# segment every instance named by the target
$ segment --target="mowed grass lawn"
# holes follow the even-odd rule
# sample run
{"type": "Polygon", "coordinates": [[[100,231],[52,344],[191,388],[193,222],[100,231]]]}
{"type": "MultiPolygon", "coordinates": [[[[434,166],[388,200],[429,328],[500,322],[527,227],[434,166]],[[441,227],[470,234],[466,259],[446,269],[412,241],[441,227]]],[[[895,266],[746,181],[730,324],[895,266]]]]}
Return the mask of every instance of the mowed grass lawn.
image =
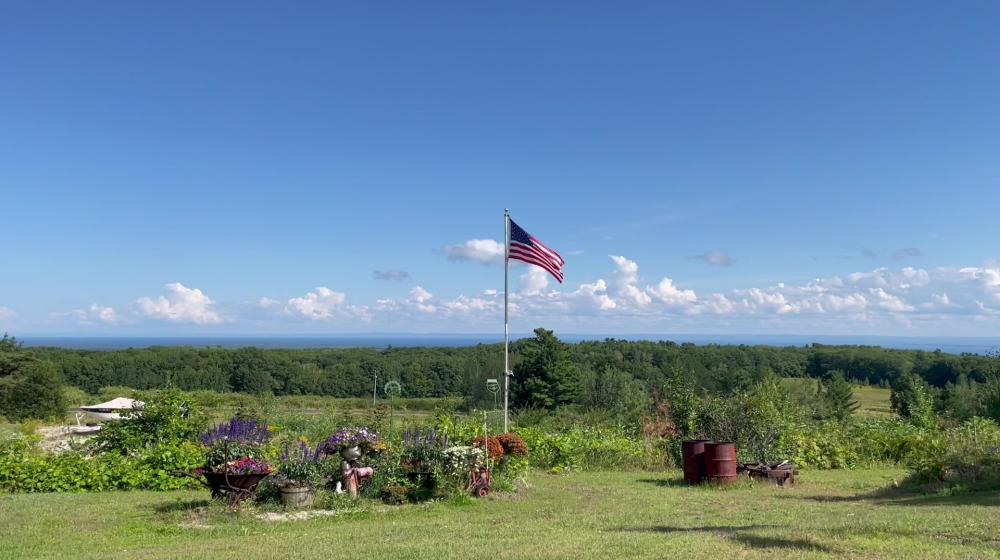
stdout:
{"type": "Polygon", "coordinates": [[[565,475],[533,474],[530,488],[517,495],[465,504],[448,503],[398,507],[370,505],[356,511],[302,521],[269,522],[258,519],[253,509],[232,512],[206,501],[206,492],[130,492],[83,494],[14,495],[0,496],[0,558],[116,559],[121,558],[202,558],[225,559],[287,558],[537,559],[542,558],[658,559],[665,558],[996,558],[1000,557],[1000,492],[937,497],[884,492],[904,471],[882,469],[863,471],[806,471],[795,489],[743,484],[729,489],[691,488],[679,484],[679,473],[615,472],[574,473],[565,475]]]}

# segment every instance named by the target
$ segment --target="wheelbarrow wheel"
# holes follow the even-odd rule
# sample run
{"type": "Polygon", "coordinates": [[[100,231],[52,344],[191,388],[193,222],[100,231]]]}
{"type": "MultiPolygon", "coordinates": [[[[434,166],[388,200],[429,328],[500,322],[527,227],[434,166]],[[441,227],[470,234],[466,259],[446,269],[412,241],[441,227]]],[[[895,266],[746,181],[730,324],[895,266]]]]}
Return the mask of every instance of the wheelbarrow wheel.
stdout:
{"type": "Polygon", "coordinates": [[[490,490],[489,486],[485,484],[478,484],[473,490],[473,494],[475,497],[482,498],[486,497],[489,494],[490,490]]]}

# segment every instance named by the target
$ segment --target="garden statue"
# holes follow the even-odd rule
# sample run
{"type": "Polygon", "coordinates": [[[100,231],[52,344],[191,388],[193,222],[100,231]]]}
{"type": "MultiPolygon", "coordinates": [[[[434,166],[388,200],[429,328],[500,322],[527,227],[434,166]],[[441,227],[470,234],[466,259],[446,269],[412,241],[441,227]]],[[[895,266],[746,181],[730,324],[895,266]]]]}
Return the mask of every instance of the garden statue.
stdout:
{"type": "Polygon", "coordinates": [[[357,497],[359,485],[366,481],[375,473],[372,468],[359,466],[358,461],[362,457],[363,450],[372,450],[379,442],[379,437],[377,432],[372,431],[365,427],[359,428],[342,428],[329,437],[326,443],[327,454],[339,453],[342,458],[341,467],[341,482],[337,483],[337,493],[343,493],[346,489],[353,497],[357,497]]]}
{"type": "Polygon", "coordinates": [[[370,479],[374,472],[373,468],[369,467],[362,467],[358,465],[358,460],[361,456],[361,451],[358,446],[342,448],[340,453],[343,460],[341,464],[342,487],[354,497],[358,497],[358,489],[360,485],[370,479]]]}

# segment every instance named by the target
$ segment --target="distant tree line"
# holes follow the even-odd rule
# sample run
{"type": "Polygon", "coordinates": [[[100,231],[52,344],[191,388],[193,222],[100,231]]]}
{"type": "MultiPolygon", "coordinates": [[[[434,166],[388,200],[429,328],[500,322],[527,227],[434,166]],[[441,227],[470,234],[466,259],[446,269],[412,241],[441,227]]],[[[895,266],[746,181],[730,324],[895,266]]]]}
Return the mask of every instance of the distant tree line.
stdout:
{"type": "MultiPolygon", "coordinates": [[[[513,395],[517,406],[547,409],[570,405],[593,409],[626,408],[637,411],[648,405],[651,395],[668,393],[683,385],[696,394],[730,394],[750,389],[766,379],[795,377],[820,379],[830,400],[849,410],[852,402],[841,381],[890,387],[902,381],[910,386],[926,387],[929,395],[961,416],[975,415],[990,406],[990,391],[997,391],[1000,404],[1000,360],[993,356],[964,355],[862,346],[830,346],[784,347],[733,345],[702,345],[608,339],[574,344],[561,343],[550,330],[537,329],[534,337],[512,343],[513,395]]],[[[106,351],[41,348],[23,349],[8,338],[0,354],[16,355],[35,364],[22,371],[53,368],[50,376],[94,394],[107,386],[123,386],[141,390],[174,387],[182,389],[284,395],[370,396],[375,373],[381,381],[399,380],[405,397],[463,396],[473,406],[492,405],[493,395],[485,388],[488,377],[502,381],[503,345],[456,347],[317,349],[292,349],[163,347],[106,351]]],[[[15,378],[0,369],[0,383],[10,395],[15,378]]]]}

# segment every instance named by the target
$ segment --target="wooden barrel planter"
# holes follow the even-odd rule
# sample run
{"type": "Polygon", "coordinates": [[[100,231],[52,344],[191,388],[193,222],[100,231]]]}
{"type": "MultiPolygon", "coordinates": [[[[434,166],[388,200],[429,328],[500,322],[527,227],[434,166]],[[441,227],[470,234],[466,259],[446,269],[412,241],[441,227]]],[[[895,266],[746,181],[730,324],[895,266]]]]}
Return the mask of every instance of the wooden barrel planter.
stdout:
{"type": "Polygon", "coordinates": [[[733,484],[737,479],[736,447],[734,443],[724,442],[710,442],[705,444],[704,451],[705,476],[707,480],[722,485],[733,484]]]}
{"type": "Polygon", "coordinates": [[[684,479],[690,485],[699,485],[705,477],[705,462],[704,457],[705,445],[710,440],[688,440],[682,442],[682,460],[684,479]]]}
{"type": "Polygon", "coordinates": [[[282,502],[286,507],[301,508],[312,506],[316,493],[316,489],[310,486],[282,486],[280,489],[282,502]]]}

